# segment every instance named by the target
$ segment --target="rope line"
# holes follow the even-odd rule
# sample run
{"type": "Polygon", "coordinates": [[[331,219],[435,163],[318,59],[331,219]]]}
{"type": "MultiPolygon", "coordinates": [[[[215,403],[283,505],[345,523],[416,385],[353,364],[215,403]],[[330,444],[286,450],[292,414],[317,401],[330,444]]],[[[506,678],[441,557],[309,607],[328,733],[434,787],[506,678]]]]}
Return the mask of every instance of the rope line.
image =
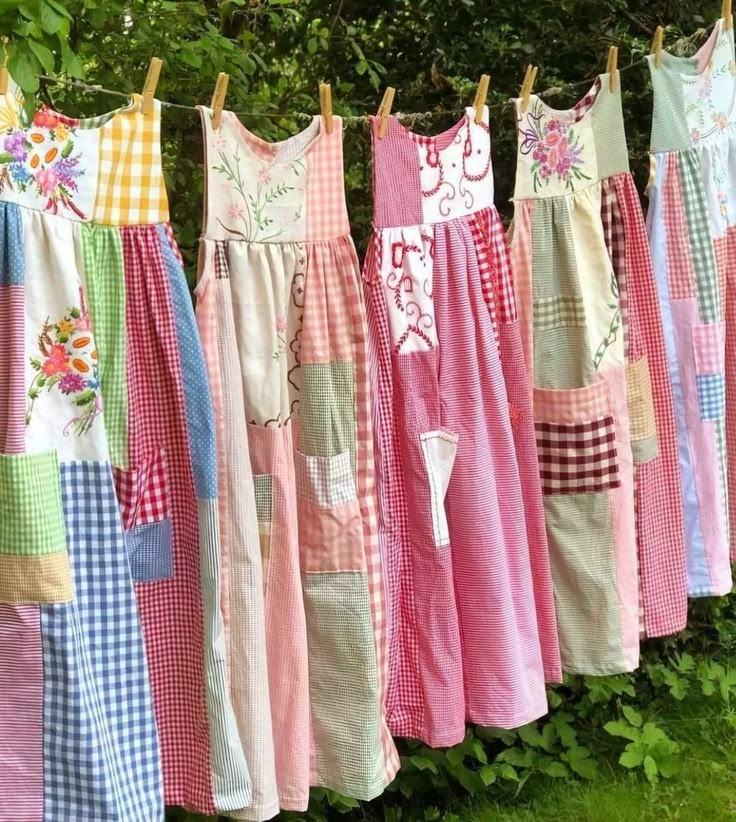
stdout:
{"type": "MultiPolygon", "coordinates": [[[[128,93],[106,88],[98,84],[91,84],[78,80],[40,74],[39,79],[50,84],[78,88],[90,94],[105,94],[129,100],[132,95],[128,93]]],[[[425,118],[463,114],[465,107],[456,109],[408,113],[393,113],[396,118],[404,122],[425,118]]],[[[299,119],[311,119],[315,115],[304,112],[280,113],[266,112],[245,111],[234,113],[239,117],[256,117],[268,119],[281,119],[291,117],[299,119]]],[[[539,98],[549,98],[562,93],[566,90],[591,85],[594,80],[587,80],[563,83],[536,93],[539,98]]],[[[160,100],[162,107],[187,111],[199,111],[195,106],[160,100]]],[[[345,124],[365,122],[366,115],[349,115],[341,117],[345,124]]],[[[646,62],[645,58],[618,68],[619,73],[623,73],[646,62]]],[[[488,105],[489,110],[501,109],[513,102],[511,98],[503,103],[496,103],[488,105]]]]}

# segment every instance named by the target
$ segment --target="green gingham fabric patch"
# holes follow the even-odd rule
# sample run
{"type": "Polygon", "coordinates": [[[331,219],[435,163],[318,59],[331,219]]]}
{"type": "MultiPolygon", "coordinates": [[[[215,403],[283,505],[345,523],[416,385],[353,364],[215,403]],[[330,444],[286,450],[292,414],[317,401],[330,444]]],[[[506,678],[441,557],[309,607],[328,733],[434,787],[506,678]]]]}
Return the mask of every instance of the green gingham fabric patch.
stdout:
{"type": "Polygon", "coordinates": [[[66,550],[66,533],[61,500],[60,471],[56,451],[47,451],[34,454],[0,455],[0,553],[30,556],[37,556],[66,550]]]}
{"type": "Polygon", "coordinates": [[[253,475],[257,516],[258,523],[271,523],[272,519],[273,497],[273,476],[268,474],[253,475]]]}
{"type": "Polygon", "coordinates": [[[534,300],[534,329],[545,330],[561,327],[585,327],[585,313],[582,299],[578,297],[566,297],[559,296],[534,300]]]}
{"type": "Polygon", "coordinates": [[[692,261],[696,284],[700,318],[703,323],[713,323],[722,320],[723,316],[718,284],[718,278],[714,251],[711,238],[707,205],[702,186],[700,160],[696,150],[680,152],[677,156],[682,182],[682,189],[687,219],[692,261]]]}
{"type": "Polygon", "coordinates": [[[353,466],[355,462],[355,399],[353,363],[348,361],[307,364],[302,365],[302,385],[299,410],[299,449],[308,456],[331,457],[346,451],[350,453],[353,466]]]}
{"type": "Polygon", "coordinates": [[[83,251],[90,311],[92,317],[99,364],[101,389],[104,407],[105,424],[112,463],[116,468],[128,469],[128,440],[125,312],[126,304],[122,245],[117,227],[97,226],[86,223],[82,225],[83,251]]]}

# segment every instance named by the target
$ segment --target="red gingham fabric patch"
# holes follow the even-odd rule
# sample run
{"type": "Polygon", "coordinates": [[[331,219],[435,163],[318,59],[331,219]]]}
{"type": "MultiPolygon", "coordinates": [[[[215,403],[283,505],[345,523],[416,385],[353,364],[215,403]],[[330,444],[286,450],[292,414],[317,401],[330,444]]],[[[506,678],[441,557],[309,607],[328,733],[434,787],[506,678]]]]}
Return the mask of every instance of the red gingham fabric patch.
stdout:
{"type": "Polygon", "coordinates": [[[620,487],[619,473],[615,443],[615,426],[613,418],[609,416],[600,419],[574,424],[561,424],[546,422],[535,422],[540,471],[544,494],[564,494],[597,492],[620,487]]]}
{"type": "Polygon", "coordinates": [[[125,470],[114,468],[114,478],[124,526],[127,531],[138,525],[150,524],[166,518],[169,514],[169,499],[166,455],[163,450],[154,453],[141,465],[134,469],[125,470]]]}
{"type": "Polygon", "coordinates": [[[667,278],[670,297],[672,300],[693,298],[696,294],[695,282],[689,242],[688,243],[689,232],[679,167],[676,158],[669,155],[658,160],[666,163],[664,187],[662,203],[664,219],[666,226],[667,262],[667,278]]]}
{"type": "MultiPolygon", "coordinates": [[[[627,362],[635,362],[643,356],[647,357],[652,387],[659,453],[656,459],[635,465],[635,506],[641,595],[646,635],[650,637],[665,636],[683,630],[687,619],[687,583],[685,563],[685,533],[678,446],[672,386],[666,353],[658,297],[640,202],[631,173],[618,175],[604,182],[604,199],[610,199],[612,220],[621,227],[612,233],[613,241],[609,250],[620,288],[627,296],[627,309],[625,326],[627,362]]],[[[670,196],[664,196],[665,212],[672,221],[667,228],[668,252],[671,296],[692,297],[692,271],[681,210],[666,206],[670,196]]]]}
{"type": "Polygon", "coordinates": [[[166,804],[193,808],[204,814],[215,815],[210,760],[209,730],[205,694],[203,623],[199,536],[196,499],[185,415],[181,362],[166,270],[156,226],[133,226],[120,228],[125,266],[130,464],[141,464],[153,452],[165,448],[170,469],[170,495],[175,577],[153,584],[137,584],[136,591],[145,640],[162,755],[166,804]]]}
{"type": "Polygon", "coordinates": [[[601,89],[601,83],[600,78],[596,78],[595,82],[591,88],[582,99],[577,102],[573,108],[575,115],[575,120],[578,121],[585,116],[595,102],[601,89]]]}
{"type": "Polygon", "coordinates": [[[388,117],[388,125],[385,138],[378,138],[379,118],[370,115],[372,141],[373,165],[374,226],[381,226],[421,225],[423,221],[419,156],[417,146],[394,116],[388,117]]]}

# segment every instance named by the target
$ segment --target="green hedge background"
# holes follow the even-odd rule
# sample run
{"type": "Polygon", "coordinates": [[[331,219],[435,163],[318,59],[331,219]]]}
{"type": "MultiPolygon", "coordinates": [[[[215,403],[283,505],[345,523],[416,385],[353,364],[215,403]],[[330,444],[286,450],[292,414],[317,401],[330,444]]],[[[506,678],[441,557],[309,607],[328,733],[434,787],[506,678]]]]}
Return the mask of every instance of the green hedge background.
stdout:
{"type": "MultiPolygon", "coordinates": [[[[524,3],[500,3],[489,0],[187,0],[28,0],[0,0],[0,27],[9,37],[10,70],[33,106],[34,95],[68,114],[97,114],[120,105],[120,98],[39,80],[40,74],[67,77],[122,92],[140,91],[151,55],[165,61],[157,96],[181,105],[209,104],[218,71],[231,74],[227,106],[240,113],[244,123],[267,139],[282,139],[307,124],[298,114],[318,112],[318,81],[332,82],[335,113],[360,117],[376,110],[385,85],[397,87],[394,111],[424,113],[411,121],[416,131],[436,132],[450,125],[472,100],[481,72],[491,74],[490,106],[498,208],[509,218],[517,142],[508,98],[518,90],[527,62],[540,65],[536,89],[558,89],[548,102],[561,109],[575,102],[605,65],[609,45],[618,45],[630,157],[640,192],[647,181],[651,96],[644,58],[658,23],[666,26],[665,47],[691,54],[721,10],[712,2],[697,4],[683,0],[540,0],[524,3]]],[[[544,721],[513,733],[470,729],[465,743],[446,752],[402,741],[403,767],[391,790],[369,807],[324,791],[314,791],[308,819],[455,820],[497,818],[498,807],[514,807],[551,782],[561,781],[570,787],[628,771],[639,774],[622,795],[632,796],[633,784],[657,787],[686,777],[706,746],[710,763],[723,770],[736,742],[736,670],[730,666],[736,643],[736,612],[729,598],[694,603],[689,629],[677,638],[645,644],[642,668],[630,676],[594,678],[573,677],[550,692],[551,713],[544,721]]],[[[174,223],[193,285],[202,207],[202,148],[198,113],[170,107],[164,117],[165,166],[174,223]]],[[[365,119],[350,122],[345,137],[346,180],[353,233],[360,253],[366,245],[371,219],[370,144],[365,119]]],[[[692,812],[692,805],[657,804],[665,793],[647,795],[656,819],[736,819],[736,808],[692,812]]],[[[605,817],[586,812],[585,819],[646,818],[638,811],[627,817],[614,809],[605,817]]],[[[196,816],[172,809],[171,819],[194,820],[196,816]]],[[[712,787],[692,790],[720,797],[712,787]]]]}

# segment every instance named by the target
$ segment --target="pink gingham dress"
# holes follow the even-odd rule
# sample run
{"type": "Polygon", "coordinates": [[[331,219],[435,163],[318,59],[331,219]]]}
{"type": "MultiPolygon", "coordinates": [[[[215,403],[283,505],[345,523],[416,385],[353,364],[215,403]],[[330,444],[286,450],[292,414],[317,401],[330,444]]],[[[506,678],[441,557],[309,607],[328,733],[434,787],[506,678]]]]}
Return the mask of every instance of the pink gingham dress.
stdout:
{"type": "Polygon", "coordinates": [[[463,740],[466,722],[509,728],[525,724],[546,713],[545,682],[559,680],[560,664],[529,387],[522,353],[506,240],[494,203],[487,108],[479,124],[470,108],[450,130],[433,137],[418,136],[390,117],[385,138],[377,137],[378,120],[373,121],[374,234],[366,262],[364,280],[371,347],[376,462],[379,481],[379,529],[389,607],[389,651],[388,722],[393,734],[418,738],[433,746],[450,746],[463,740]]]}
{"type": "Polygon", "coordinates": [[[384,719],[384,608],[377,532],[365,317],[361,298],[359,266],[349,230],[342,170],[342,122],[335,116],[330,134],[318,117],[302,132],[280,143],[267,143],[247,130],[232,112],[223,112],[221,126],[213,131],[210,110],[202,109],[206,154],[206,214],[201,250],[197,313],[213,393],[218,431],[226,630],[233,701],[251,775],[254,801],[240,818],[265,819],[282,809],[298,811],[307,808],[310,784],[368,801],[381,793],[398,769],[398,758],[384,719]]]}

